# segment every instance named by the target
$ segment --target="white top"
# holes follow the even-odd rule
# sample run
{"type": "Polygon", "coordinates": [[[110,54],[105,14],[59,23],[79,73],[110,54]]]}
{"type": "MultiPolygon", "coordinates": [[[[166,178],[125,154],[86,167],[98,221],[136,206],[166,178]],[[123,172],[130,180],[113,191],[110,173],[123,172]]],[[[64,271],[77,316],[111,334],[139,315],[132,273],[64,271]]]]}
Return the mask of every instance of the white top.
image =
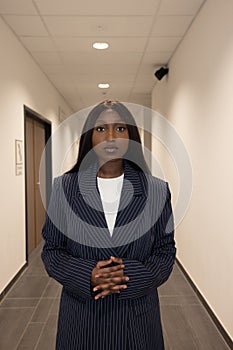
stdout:
{"type": "Polygon", "coordinates": [[[123,182],[124,174],[121,175],[121,176],[113,178],[103,178],[97,177],[97,182],[100,195],[102,202],[106,220],[111,235],[112,235],[118,210],[120,199],[123,182]]]}

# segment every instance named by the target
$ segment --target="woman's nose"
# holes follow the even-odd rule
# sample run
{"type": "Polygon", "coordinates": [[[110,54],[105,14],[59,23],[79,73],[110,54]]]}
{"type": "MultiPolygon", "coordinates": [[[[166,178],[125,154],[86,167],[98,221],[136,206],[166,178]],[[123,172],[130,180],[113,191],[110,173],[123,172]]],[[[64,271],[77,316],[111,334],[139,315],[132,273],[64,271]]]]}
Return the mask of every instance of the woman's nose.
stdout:
{"type": "Polygon", "coordinates": [[[113,140],[115,137],[115,132],[114,128],[110,127],[108,129],[107,136],[107,140],[113,140]]]}

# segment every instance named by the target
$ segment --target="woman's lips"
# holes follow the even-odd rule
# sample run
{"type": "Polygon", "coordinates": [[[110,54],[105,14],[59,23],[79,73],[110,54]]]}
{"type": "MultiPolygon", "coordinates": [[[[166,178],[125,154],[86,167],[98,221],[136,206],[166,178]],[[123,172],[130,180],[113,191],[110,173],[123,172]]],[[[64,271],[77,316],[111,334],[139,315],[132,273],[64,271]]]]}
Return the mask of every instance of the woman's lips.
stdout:
{"type": "Polygon", "coordinates": [[[117,151],[118,148],[114,146],[107,146],[109,147],[105,147],[104,150],[107,152],[112,153],[116,151],[117,151]]]}

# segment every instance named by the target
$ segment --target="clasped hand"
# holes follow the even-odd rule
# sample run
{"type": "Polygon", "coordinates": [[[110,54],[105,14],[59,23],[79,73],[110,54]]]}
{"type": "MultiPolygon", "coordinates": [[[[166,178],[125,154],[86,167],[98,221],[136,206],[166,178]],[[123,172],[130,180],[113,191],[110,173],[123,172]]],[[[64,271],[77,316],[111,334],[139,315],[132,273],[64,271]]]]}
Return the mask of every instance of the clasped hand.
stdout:
{"type": "Polygon", "coordinates": [[[98,298],[103,298],[108,295],[115,293],[120,293],[121,290],[127,288],[125,282],[129,280],[129,276],[124,276],[124,272],[123,270],[124,266],[121,258],[118,258],[111,256],[109,260],[99,261],[96,265],[92,271],[91,280],[91,284],[93,288],[93,291],[102,290],[95,296],[95,300],[100,299],[98,298]],[[112,262],[118,263],[117,265],[108,267],[104,267],[112,262]]]}

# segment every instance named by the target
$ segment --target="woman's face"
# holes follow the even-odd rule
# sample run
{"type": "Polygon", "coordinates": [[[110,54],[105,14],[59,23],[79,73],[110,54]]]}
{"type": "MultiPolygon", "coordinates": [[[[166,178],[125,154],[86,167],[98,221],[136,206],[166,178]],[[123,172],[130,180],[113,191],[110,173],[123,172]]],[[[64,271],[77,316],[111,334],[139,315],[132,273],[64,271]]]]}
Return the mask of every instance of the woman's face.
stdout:
{"type": "Polygon", "coordinates": [[[92,146],[95,147],[94,150],[101,164],[110,160],[122,158],[127,151],[129,142],[129,135],[128,131],[127,126],[124,121],[121,117],[116,111],[111,109],[104,111],[100,114],[95,123],[92,135],[92,146]]]}

